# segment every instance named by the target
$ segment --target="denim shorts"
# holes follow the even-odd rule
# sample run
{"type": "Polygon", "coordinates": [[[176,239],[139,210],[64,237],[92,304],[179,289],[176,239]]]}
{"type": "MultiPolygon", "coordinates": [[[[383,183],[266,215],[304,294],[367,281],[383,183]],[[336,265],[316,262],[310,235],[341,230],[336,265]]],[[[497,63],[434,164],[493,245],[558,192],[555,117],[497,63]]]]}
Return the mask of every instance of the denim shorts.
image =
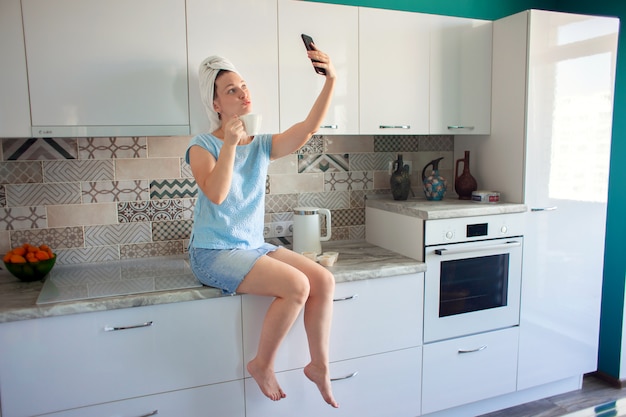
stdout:
{"type": "Polygon", "coordinates": [[[260,257],[265,255],[278,249],[276,245],[265,243],[258,248],[254,249],[208,249],[193,247],[189,248],[190,265],[193,272],[196,277],[202,284],[221,289],[224,294],[234,294],[237,288],[260,257]]]}

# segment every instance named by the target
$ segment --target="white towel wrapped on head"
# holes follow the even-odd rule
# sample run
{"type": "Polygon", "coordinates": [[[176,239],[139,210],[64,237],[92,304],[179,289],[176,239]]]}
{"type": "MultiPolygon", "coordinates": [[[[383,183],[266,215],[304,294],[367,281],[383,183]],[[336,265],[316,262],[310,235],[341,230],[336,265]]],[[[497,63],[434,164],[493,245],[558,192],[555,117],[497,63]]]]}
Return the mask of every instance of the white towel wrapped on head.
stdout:
{"type": "Polygon", "coordinates": [[[199,73],[200,94],[208,116],[210,124],[210,132],[211,132],[219,128],[221,124],[217,113],[214,108],[213,103],[215,80],[220,70],[225,70],[239,73],[229,60],[220,56],[215,55],[207,58],[200,64],[199,73]]]}

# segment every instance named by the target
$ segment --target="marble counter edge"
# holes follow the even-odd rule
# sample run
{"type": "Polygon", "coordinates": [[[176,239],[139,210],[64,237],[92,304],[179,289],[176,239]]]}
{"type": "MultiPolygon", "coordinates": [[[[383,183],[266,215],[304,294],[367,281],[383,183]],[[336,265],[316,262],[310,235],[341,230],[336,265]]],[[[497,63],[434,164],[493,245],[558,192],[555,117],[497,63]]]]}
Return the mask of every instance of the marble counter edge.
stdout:
{"type": "MultiPolygon", "coordinates": [[[[223,295],[219,289],[205,286],[201,287],[142,293],[80,300],[65,301],[56,303],[40,304],[35,303],[41,284],[16,282],[10,285],[16,289],[15,296],[21,298],[18,306],[0,306],[0,324],[17,321],[85,313],[137,307],[227,297],[231,295],[223,295]]],[[[337,284],[348,282],[424,272],[426,268],[425,263],[361,242],[336,244],[330,242],[323,248],[327,250],[338,251],[340,255],[340,260],[335,266],[327,268],[333,273],[337,284]]]]}
{"type": "Polygon", "coordinates": [[[527,206],[523,204],[511,203],[484,204],[467,202],[466,205],[439,207],[433,206],[428,208],[428,202],[422,201],[397,202],[388,200],[376,199],[368,199],[365,206],[418,218],[425,220],[450,219],[451,218],[481,216],[487,215],[517,213],[522,213],[527,211],[527,206]]]}

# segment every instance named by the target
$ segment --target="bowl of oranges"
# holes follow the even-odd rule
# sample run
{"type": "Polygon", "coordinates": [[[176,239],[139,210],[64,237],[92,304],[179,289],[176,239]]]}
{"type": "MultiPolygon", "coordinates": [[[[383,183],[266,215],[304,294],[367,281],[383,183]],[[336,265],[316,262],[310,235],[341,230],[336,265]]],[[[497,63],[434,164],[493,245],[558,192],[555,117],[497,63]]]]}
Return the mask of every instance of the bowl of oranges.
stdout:
{"type": "Polygon", "coordinates": [[[32,245],[28,243],[23,244],[10,250],[3,258],[4,265],[9,272],[20,280],[29,282],[43,279],[50,271],[53,267],[56,260],[56,256],[52,251],[49,246],[43,244],[39,246],[32,245]]]}

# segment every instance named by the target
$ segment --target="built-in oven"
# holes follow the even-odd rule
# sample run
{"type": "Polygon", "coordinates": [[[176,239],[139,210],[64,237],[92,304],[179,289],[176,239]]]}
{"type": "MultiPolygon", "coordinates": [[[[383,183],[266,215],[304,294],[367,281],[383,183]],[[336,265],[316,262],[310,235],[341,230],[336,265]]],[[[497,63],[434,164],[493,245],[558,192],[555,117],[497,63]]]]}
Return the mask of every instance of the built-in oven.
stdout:
{"type": "Polygon", "coordinates": [[[424,230],[424,260],[427,265],[425,276],[424,322],[424,339],[426,343],[519,325],[523,238],[523,216],[516,214],[498,214],[500,215],[481,216],[425,221],[424,230]]]}

